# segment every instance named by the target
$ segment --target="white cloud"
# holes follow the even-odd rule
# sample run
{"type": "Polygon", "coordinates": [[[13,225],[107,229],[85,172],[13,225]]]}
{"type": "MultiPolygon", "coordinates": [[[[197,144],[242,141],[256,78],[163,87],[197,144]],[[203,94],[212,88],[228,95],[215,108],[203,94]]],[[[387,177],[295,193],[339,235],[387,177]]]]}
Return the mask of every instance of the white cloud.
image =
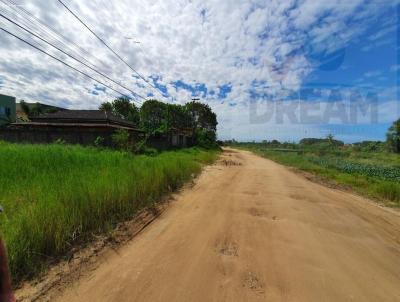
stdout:
{"type": "Polygon", "coordinates": [[[364,77],[369,78],[378,76],[382,74],[382,72],[378,70],[374,70],[376,71],[369,71],[365,73],[364,72],[364,77]]]}
{"type": "Polygon", "coordinates": [[[400,70],[400,65],[398,64],[394,65],[392,65],[390,69],[391,71],[396,72],[399,70],[400,70]]]}
{"type": "MultiPolygon", "coordinates": [[[[128,0],[109,1],[103,0],[85,1],[65,0],[69,6],[137,70],[145,76],[156,75],[161,77],[159,82],[167,87],[171,97],[181,104],[191,99],[189,91],[174,88],[170,82],[180,80],[189,84],[204,83],[208,90],[218,92],[218,87],[228,83],[232,84],[232,90],[225,103],[210,94],[206,100],[216,111],[219,117],[219,132],[221,137],[230,132],[245,139],[247,135],[263,137],[263,130],[249,123],[249,116],[243,113],[248,108],[249,96],[253,81],[266,82],[265,88],[256,88],[272,95],[281,96],[300,88],[304,78],[313,70],[312,64],[307,57],[305,46],[316,52],[333,51],[345,46],[365,30],[366,20],[377,14],[380,7],[361,0],[347,1],[298,1],[290,0],[286,1],[204,0],[154,0],[150,1],[128,0]],[[348,27],[346,21],[357,19],[357,27],[348,27]],[[236,107],[230,107],[228,103],[237,103],[236,107]],[[125,37],[135,38],[139,44],[125,37]]],[[[111,98],[114,93],[108,89],[106,94],[98,90],[99,96],[90,93],[94,88],[93,82],[5,34],[0,31],[0,75],[5,83],[0,86],[0,93],[10,94],[31,101],[39,101],[66,106],[70,108],[95,108],[103,101],[111,98]]],[[[47,24],[53,27],[91,54],[90,60],[88,54],[73,46],[75,54],[87,58],[102,72],[123,83],[144,96],[151,92],[161,99],[160,94],[146,86],[142,80],[132,77],[132,72],[101,44],[56,1],[26,0],[18,3],[47,24]]],[[[13,8],[0,4],[1,11],[42,35],[46,34],[26,17],[19,18],[12,14],[13,8]]],[[[3,19],[5,28],[29,39],[28,34],[23,34],[3,19]]],[[[67,62],[96,76],[93,72],[62,56],[67,62]]],[[[37,44],[56,55],[54,50],[42,43],[37,44]]],[[[288,135],[296,127],[288,125],[288,135]]],[[[64,48],[57,40],[51,38],[52,42],[64,48]]]]}

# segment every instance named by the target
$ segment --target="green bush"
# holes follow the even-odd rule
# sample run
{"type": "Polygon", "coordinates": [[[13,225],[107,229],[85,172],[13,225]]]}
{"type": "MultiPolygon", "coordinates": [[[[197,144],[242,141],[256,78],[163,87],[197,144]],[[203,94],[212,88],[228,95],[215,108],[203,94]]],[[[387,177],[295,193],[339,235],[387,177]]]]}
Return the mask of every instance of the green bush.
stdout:
{"type": "Polygon", "coordinates": [[[387,135],[387,144],[391,151],[395,152],[396,153],[400,153],[400,119],[397,119],[388,130],[387,135]]]}
{"type": "Polygon", "coordinates": [[[96,137],[96,138],[94,142],[94,145],[97,147],[102,147],[104,144],[104,138],[100,136],[96,137]]]}
{"type": "Polygon", "coordinates": [[[208,149],[216,148],[217,146],[216,139],[216,135],[215,131],[213,131],[202,129],[197,129],[195,137],[196,137],[196,140],[197,146],[208,149]]]}
{"type": "Polygon", "coordinates": [[[126,151],[130,151],[132,148],[130,140],[130,136],[129,132],[125,129],[119,129],[115,131],[115,132],[112,136],[112,141],[113,143],[118,149],[126,151]]]}

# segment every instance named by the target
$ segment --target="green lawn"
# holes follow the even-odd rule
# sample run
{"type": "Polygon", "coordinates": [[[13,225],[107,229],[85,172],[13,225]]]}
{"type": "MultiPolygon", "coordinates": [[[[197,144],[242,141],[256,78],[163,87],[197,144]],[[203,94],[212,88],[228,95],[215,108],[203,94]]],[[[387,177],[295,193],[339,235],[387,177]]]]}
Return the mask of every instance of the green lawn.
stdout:
{"type": "Polygon", "coordinates": [[[284,152],[283,150],[268,148],[260,144],[250,143],[252,144],[237,144],[233,146],[236,147],[249,150],[259,155],[273,160],[279,163],[312,173],[337,183],[350,186],[357,192],[368,197],[378,200],[388,206],[395,207],[400,207],[400,155],[383,151],[373,152],[357,151],[351,148],[345,147],[308,146],[304,147],[294,144],[290,146],[291,150],[297,150],[297,152],[284,152]]]}
{"type": "Polygon", "coordinates": [[[206,151],[194,148],[177,151],[165,152],[155,156],[135,155],[129,153],[76,146],[60,145],[19,145],[0,142],[0,203],[6,211],[0,217],[0,227],[8,248],[13,278],[17,281],[32,276],[42,269],[47,259],[59,257],[69,249],[74,242],[90,239],[90,234],[107,231],[118,222],[131,218],[138,210],[151,205],[160,200],[161,196],[167,192],[178,188],[195,174],[200,172],[202,164],[209,164],[216,159],[218,151],[206,151]]]}

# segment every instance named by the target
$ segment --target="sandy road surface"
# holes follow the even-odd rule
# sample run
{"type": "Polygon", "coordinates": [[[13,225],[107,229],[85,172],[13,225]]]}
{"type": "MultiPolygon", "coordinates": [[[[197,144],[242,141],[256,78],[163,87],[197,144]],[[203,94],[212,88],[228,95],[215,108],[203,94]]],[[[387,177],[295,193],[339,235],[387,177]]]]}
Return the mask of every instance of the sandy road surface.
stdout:
{"type": "Polygon", "coordinates": [[[224,154],[223,159],[242,164],[225,166],[221,163],[207,168],[193,188],[182,193],[166,212],[142,233],[116,253],[108,257],[101,266],[72,285],[55,300],[60,301],[277,301],[400,301],[400,216],[353,195],[315,184],[277,164],[243,151],[224,154]]]}

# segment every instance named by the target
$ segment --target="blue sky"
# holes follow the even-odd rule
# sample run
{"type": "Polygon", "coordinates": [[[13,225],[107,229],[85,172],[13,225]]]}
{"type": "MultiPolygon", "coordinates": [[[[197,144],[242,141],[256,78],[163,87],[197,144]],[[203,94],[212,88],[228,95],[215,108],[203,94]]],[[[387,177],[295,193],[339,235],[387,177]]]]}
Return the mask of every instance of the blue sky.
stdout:
{"type": "MultiPolygon", "coordinates": [[[[147,83],[118,60],[56,2],[32,1],[21,1],[21,6],[45,24],[51,26],[81,48],[69,45],[68,51],[80,56],[114,79],[147,98],[156,98],[166,102],[183,104],[195,97],[209,104],[218,115],[218,135],[220,139],[254,140],[275,139],[293,141],[306,137],[323,137],[330,133],[347,142],[372,139],[384,140],[386,130],[393,121],[400,117],[398,86],[400,67],[398,58],[399,6],[398,1],[337,0],[333,1],[289,0],[285,1],[231,0],[223,1],[155,0],[151,2],[135,1],[88,1],[71,0],[67,3],[79,15],[146,79],[147,83]],[[141,42],[133,43],[132,38],[141,42]]],[[[64,67],[3,33],[0,33],[0,93],[12,95],[28,101],[39,101],[70,108],[89,109],[97,108],[100,103],[116,97],[116,93],[64,67]]],[[[5,20],[1,20],[1,26],[31,41],[74,66],[92,74],[89,70],[19,30],[5,20]]],[[[6,14],[37,33],[51,38],[36,22],[30,23],[19,9],[2,3],[0,8],[6,14]]],[[[138,107],[143,100],[135,99],[138,107]]]]}
{"type": "MultiPolygon", "coordinates": [[[[398,58],[398,48],[397,35],[399,30],[398,25],[398,10],[387,8],[383,10],[380,15],[367,21],[366,30],[358,37],[339,50],[340,54],[333,59],[331,64],[317,68],[304,79],[303,87],[317,87],[321,89],[325,87],[340,87],[339,91],[350,89],[355,90],[364,96],[370,94],[376,95],[378,106],[378,122],[373,122],[367,119],[364,123],[356,124],[349,123],[348,125],[342,123],[336,124],[321,125],[321,128],[327,129],[347,140],[353,141],[361,138],[376,140],[383,140],[386,132],[391,123],[391,117],[400,118],[400,108],[397,88],[399,71],[398,58]],[[386,102],[394,110],[393,114],[388,118],[379,113],[379,108],[386,106],[386,102]],[[395,101],[395,106],[391,105],[390,101],[395,101]]],[[[350,22],[348,26],[357,26],[357,22],[350,22]]]]}

